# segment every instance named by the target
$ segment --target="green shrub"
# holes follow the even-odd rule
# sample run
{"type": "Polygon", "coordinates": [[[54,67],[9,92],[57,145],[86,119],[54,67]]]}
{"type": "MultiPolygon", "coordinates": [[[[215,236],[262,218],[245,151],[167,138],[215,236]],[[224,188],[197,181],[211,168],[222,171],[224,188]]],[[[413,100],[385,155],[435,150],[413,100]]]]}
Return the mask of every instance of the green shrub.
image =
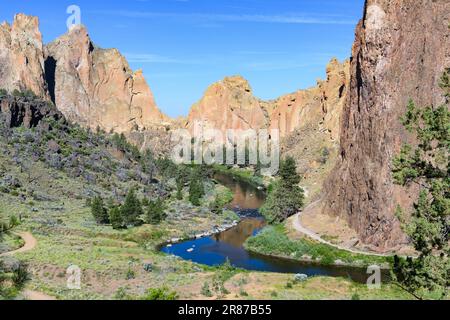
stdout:
{"type": "Polygon", "coordinates": [[[109,219],[111,224],[113,228],[117,230],[124,229],[126,228],[126,225],[122,216],[122,215],[121,211],[119,207],[112,207],[109,212],[109,219]]]}
{"type": "Polygon", "coordinates": [[[201,293],[203,296],[208,297],[212,297],[213,295],[210,289],[208,282],[205,282],[203,286],[202,285],[201,293]]]}
{"type": "Polygon", "coordinates": [[[352,296],[351,300],[357,301],[361,300],[361,299],[358,293],[354,293],[352,296]]]}
{"type": "Polygon", "coordinates": [[[31,278],[30,277],[28,270],[28,266],[24,263],[20,263],[18,268],[14,271],[11,279],[15,287],[19,289],[22,289],[27,281],[31,278]]]}
{"type": "Polygon", "coordinates": [[[176,300],[178,299],[178,295],[175,291],[171,291],[166,287],[161,287],[163,288],[152,289],[148,289],[146,295],[141,299],[143,300],[154,301],[159,300],[163,300],[167,301],[176,300]]]}
{"type": "Polygon", "coordinates": [[[94,218],[98,224],[104,224],[109,223],[109,217],[108,212],[104,205],[103,199],[100,197],[96,197],[92,200],[91,205],[91,212],[94,218]]]}
{"type": "Polygon", "coordinates": [[[161,223],[162,221],[166,219],[167,215],[165,213],[165,205],[163,200],[159,199],[155,201],[150,201],[148,206],[146,219],[149,224],[157,225],[161,223]]]}

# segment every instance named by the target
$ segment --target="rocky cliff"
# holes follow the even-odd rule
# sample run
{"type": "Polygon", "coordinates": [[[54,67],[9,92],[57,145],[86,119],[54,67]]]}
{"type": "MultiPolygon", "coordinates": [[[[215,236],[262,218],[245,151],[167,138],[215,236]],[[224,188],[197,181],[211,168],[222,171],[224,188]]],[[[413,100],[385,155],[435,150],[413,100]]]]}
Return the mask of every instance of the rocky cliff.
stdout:
{"type": "Polygon", "coordinates": [[[296,159],[299,171],[305,177],[303,184],[310,196],[315,197],[320,191],[324,180],[334,166],[338,155],[340,128],[340,119],[349,86],[350,76],[350,65],[349,60],[341,63],[334,59],[328,64],[326,72],[327,76],[325,80],[318,80],[315,87],[289,94],[270,101],[264,101],[255,97],[248,81],[239,76],[229,77],[210,86],[200,101],[193,106],[186,122],[186,127],[192,130],[196,122],[201,124],[205,128],[212,128],[220,130],[224,135],[227,129],[241,130],[254,129],[274,129],[279,130],[282,144],[282,154],[292,156],[296,159]]]}
{"type": "Polygon", "coordinates": [[[318,81],[317,86],[306,90],[300,90],[271,101],[265,101],[255,97],[248,81],[240,76],[228,77],[210,86],[200,101],[193,106],[187,120],[186,126],[192,130],[195,121],[202,123],[204,127],[218,129],[224,132],[228,129],[242,130],[251,129],[279,129],[281,138],[287,137],[296,130],[310,124],[320,125],[328,131],[334,139],[338,140],[339,130],[339,119],[345,98],[349,81],[349,62],[340,63],[334,58],[327,67],[327,79],[318,81]]]}
{"type": "Polygon", "coordinates": [[[12,25],[5,22],[0,25],[0,88],[5,89],[11,92],[15,90],[23,91],[27,89],[32,91],[39,96],[44,98],[48,97],[44,73],[44,50],[42,42],[42,36],[39,30],[39,23],[37,17],[31,17],[21,14],[17,14],[12,25]]]}
{"type": "Polygon", "coordinates": [[[411,202],[411,193],[394,186],[391,175],[391,160],[398,153],[402,143],[411,139],[400,124],[399,117],[405,112],[408,99],[412,98],[420,105],[436,105],[442,102],[442,95],[437,85],[444,68],[450,66],[450,41],[449,36],[450,2],[446,0],[366,0],[364,16],[356,29],[356,39],[352,51],[350,88],[343,114],[341,128],[341,148],[339,164],[328,183],[324,212],[345,218],[358,233],[363,242],[372,245],[374,249],[381,251],[393,248],[406,241],[394,213],[397,204],[406,205],[411,202]]]}
{"type": "Polygon", "coordinates": [[[53,42],[46,46],[46,74],[49,84],[50,94],[59,110],[70,120],[91,128],[100,127],[106,131],[125,132],[136,130],[141,131],[162,123],[166,119],[158,109],[151,91],[145,80],[141,71],[133,72],[130,68],[125,58],[115,49],[104,50],[97,47],[91,41],[87,31],[83,26],[77,26],[53,42]]]}
{"type": "Polygon", "coordinates": [[[204,95],[199,102],[192,106],[186,126],[192,130],[195,122],[199,122],[206,128],[217,129],[225,132],[229,129],[241,130],[267,128],[269,126],[268,109],[268,103],[261,100],[255,97],[248,81],[240,76],[228,77],[210,86],[206,91],[204,95]]]}
{"type": "Polygon", "coordinates": [[[319,126],[329,132],[331,138],[337,141],[339,138],[339,122],[345,99],[347,94],[347,90],[349,83],[349,60],[342,63],[333,58],[328,65],[326,70],[327,78],[324,80],[318,80],[315,87],[305,90],[300,90],[292,94],[283,96],[272,102],[269,114],[271,128],[280,130],[280,135],[284,137],[288,136],[295,131],[311,124],[319,126]]]}
{"type": "Polygon", "coordinates": [[[37,18],[20,14],[15,16],[12,26],[5,22],[0,25],[0,88],[12,92],[16,89],[20,91],[30,90],[39,97],[49,100],[51,99],[68,120],[76,122],[93,129],[99,127],[109,132],[113,130],[119,133],[158,127],[168,119],[158,110],[151,91],[145,80],[141,71],[133,72],[124,57],[115,49],[100,49],[93,44],[86,29],[82,26],[75,27],[66,34],[46,46],[42,42],[42,36],[39,30],[39,22],[37,18]]]}
{"type": "Polygon", "coordinates": [[[22,126],[29,129],[37,126],[43,118],[58,120],[62,118],[62,114],[52,105],[47,102],[40,100],[36,100],[32,101],[24,97],[0,96],[0,118],[8,129],[22,126]]]}

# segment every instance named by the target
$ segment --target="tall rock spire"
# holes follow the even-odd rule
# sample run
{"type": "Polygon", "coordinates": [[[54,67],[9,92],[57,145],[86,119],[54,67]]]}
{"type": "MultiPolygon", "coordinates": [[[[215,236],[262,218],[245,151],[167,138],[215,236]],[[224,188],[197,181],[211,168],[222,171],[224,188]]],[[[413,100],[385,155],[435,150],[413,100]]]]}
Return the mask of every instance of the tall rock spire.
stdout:
{"type": "Polygon", "coordinates": [[[85,27],[78,26],[46,46],[46,65],[53,64],[54,80],[54,86],[51,86],[50,94],[54,99],[56,105],[67,118],[88,127],[93,128],[99,127],[107,131],[126,132],[133,130],[141,130],[161,123],[165,118],[162,113],[158,110],[151,91],[143,76],[142,71],[132,72],[125,58],[115,49],[100,49],[93,44],[85,27]]]}
{"type": "Polygon", "coordinates": [[[23,91],[27,89],[32,91],[37,95],[43,98],[48,98],[48,94],[44,74],[44,61],[42,36],[39,30],[39,21],[37,17],[32,17],[21,14],[17,14],[14,18],[12,26],[5,22],[0,25],[0,88],[5,89],[11,92],[15,90],[23,91]]]}
{"type": "Polygon", "coordinates": [[[404,206],[410,204],[414,197],[414,192],[407,192],[394,185],[391,174],[391,165],[393,157],[398,153],[402,144],[411,139],[401,125],[399,118],[405,113],[407,103],[410,98],[414,99],[418,105],[437,105],[442,102],[442,95],[438,87],[438,80],[445,68],[450,67],[450,41],[449,36],[450,2],[446,0],[367,0],[365,7],[364,19],[358,25],[352,54],[350,91],[344,109],[341,132],[341,159],[336,171],[327,184],[327,194],[324,209],[325,213],[344,217],[358,233],[363,242],[372,245],[374,249],[382,251],[393,248],[406,241],[395,215],[397,203],[404,206]]]}

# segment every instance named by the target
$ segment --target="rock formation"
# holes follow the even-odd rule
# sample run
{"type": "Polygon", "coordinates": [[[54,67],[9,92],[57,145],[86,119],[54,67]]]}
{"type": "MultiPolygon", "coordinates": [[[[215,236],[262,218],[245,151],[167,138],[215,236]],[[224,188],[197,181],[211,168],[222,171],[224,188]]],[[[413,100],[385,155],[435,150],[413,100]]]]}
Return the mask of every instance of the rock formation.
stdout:
{"type": "Polygon", "coordinates": [[[193,129],[195,122],[199,122],[206,128],[211,128],[220,130],[225,133],[229,129],[241,130],[266,128],[269,126],[268,111],[268,103],[256,98],[253,94],[250,86],[247,80],[239,76],[228,77],[223,80],[212,85],[208,88],[200,101],[192,107],[186,125],[189,129],[193,129]]]}
{"type": "Polygon", "coordinates": [[[22,126],[26,128],[32,128],[37,126],[43,118],[52,118],[59,121],[63,116],[53,105],[41,100],[31,101],[28,99],[21,97],[4,96],[6,97],[0,97],[0,118],[4,123],[7,128],[13,128],[22,126]]]}
{"type": "Polygon", "coordinates": [[[327,79],[318,81],[317,86],[306,90],[300,90],[296,92],[271,101],[264,101],[255,97],[248,81],[240,76],[228,77],[223,80],[212,85],[208,88],[200,101],[193,106],[187,120],[186,126],[192,130],[195,121],[202,123],[204,127],[217,129],[224,132],[228,129],[240,130],[255,129],[279,129],[281,138],[287,137],[296,130],[311,123],[324,127],[330,132],[334,139],[338,139],[339,118],[349,81],[349,63],[344,61],[343,65],[333,58],[327,68],[327,79]]]}
{"type": "Polygon", "coordinates": [[[15,90],[23,91],[27,89],[32,91],[37,95],[44,98],[48,97],[47,92],[44,74],[44,58],[43,51],[42,36],[39,30],[39,23],[38,18],[28,16],[21,14],[17,14],[11,26],[6,22],[0,24],[0,88],[5,89],[11,92],[15,90]]]}
{"type": "Polygon", "coordinates": [[[339,63],[335,58],[327,65],[327,79],[318,81],[315,87],[305,90],[300,90],[292,94],[283,96],[272,102],[269,114],[271,128],[280,130],[280,136],[285,137],[294,131],[311,124],[317,125],[319,124],[330,133],[333,140],[338,140],[339,136],[339,121],[346,95],[349,82],[349,62],[339,63]]]}
{"type": "Polygon", "coordinates": [[[107,131],[128,132],[158,127],[168,120],[157,108],[152,93],[143,76],[142,71],[133,72],[124,57],[115,49],[104,50],[95,46],[90,39],[87,30],[82,26],[77,26],[47,46],[43,46],[38,18],[17,14],[11,27],[6,21],[0,25],[0,88],[10,92],[30,90],[38,96],[47,100],[51,99],[67,119],[93,129],[99,127],[107,131]]]}
{"type": "Polygon", "coordinates": [[[393,185],[391,174],[391,160],[398,153],[402,143],[411,139],[400,124],[399,117],[404,114],[408,100],[412,97],[418,105],[438,105],[442,100],[442,95],[437,85],[444,68],[450,66],[450,43],[449,34],[450,2],[446,0],[366,0],[364,17],[357,28],[351,63],[351,83],[342,119],[341,136],[341,148],[339,164],[328,184],[324,212],[345,218],[358,233],[362,241],[381,251],[393,248],[405,241],[394,213],[397,204],[406,205],[411,202],[411,194],[393,185]]]}
{"type": "Polygon", "coordinates": [[[282,151],[284,155],[291,155],[296,159],[299,171],[304,177],[303,186],[308,189],[308,194],[312,197],[317,196],[320,191],[324,180],[334,166],[338,154],[340,127],[340,119],[349,86],[350,72],[350,65],[348,60],[341,64],[334,58],[327,67],[327,79],[318,81],[316,86],[305,90],[300,90],[271,101],[263,101],[254,96],[248,81],[239,76],[229,77],[209,87],[200,101],[193,106],[186,122],[186,126],[192,133],[196,122],[201,124],[203,128],[219,129],[224,135],[228,129],[238,130],[257,129],[274,129],[279,130],[282,141],[282,151]]]}
{"type": "Polygon", "coordinates": [[[46,71],[51,96],[59,110],[70,120],[91,128],[99,127],[107,131],[128,132],[135,130],[141,131],[156,125],[160,125],[165,119],[162,113],[158,110],[151,91],[145,80],[141,71],[133,72],[124,57],[115,49],[104,50],[95,46],[90,39],[86,29],[82,26],[76,26],[66,34],[46,46],[46,71]]]}

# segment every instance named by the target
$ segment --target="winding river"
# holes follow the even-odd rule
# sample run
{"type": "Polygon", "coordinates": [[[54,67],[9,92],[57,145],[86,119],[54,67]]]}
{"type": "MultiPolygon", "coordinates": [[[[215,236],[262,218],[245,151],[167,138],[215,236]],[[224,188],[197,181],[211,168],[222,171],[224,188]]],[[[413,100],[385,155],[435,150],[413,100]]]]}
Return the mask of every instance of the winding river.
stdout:
{"type": "Polygon", "coordinates": [[[328,266],[257,254],[247,251],[243,246],[248,238],[257,234],[267,225],[258,210],[265,201],[265,193],[245,182],[236,180],[229,176],[217,173],[215,179],[233,191],[235,197],[230,207],[242,216],[242,220],[238,225],[228,230],[210,237],[186,241],[161,248],[164,253],[177,256],[203,265],[216,266],[225,263],[228,259],[233,266],[243,269],[254,271],[300,274],[305,274],[309,276],[328,276],[349,278],[356,282],[365,283],[368,277],[365,269],[343,266],[328,266]]]}

